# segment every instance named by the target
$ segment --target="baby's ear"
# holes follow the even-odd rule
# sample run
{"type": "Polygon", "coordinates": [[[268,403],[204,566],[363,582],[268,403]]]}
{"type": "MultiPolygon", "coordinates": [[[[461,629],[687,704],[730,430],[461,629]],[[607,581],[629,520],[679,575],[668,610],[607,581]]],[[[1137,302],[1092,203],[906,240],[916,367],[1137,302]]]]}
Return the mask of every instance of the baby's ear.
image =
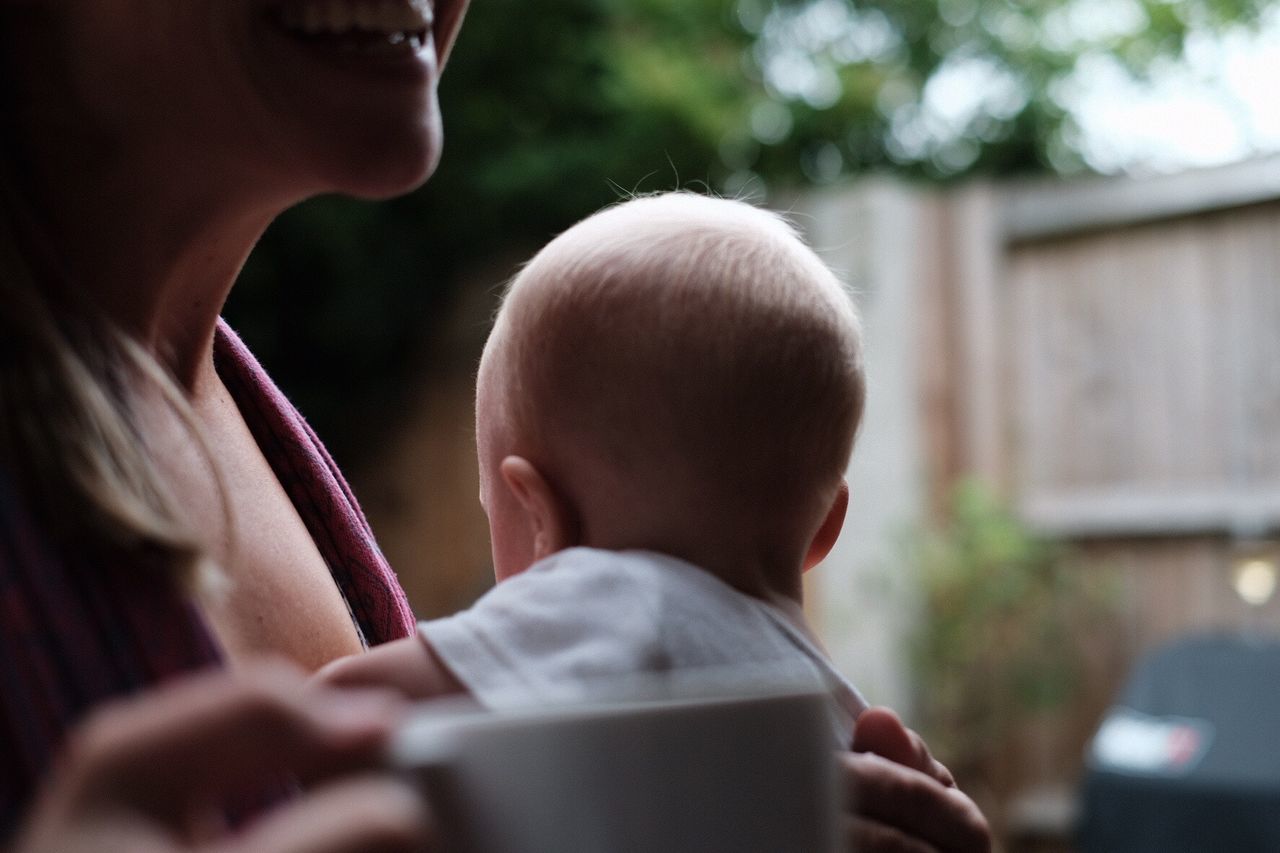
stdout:
{"type": "Polygon", "coordinates": [[[561,550],[580,544],[577,513],[570,501],[552,485],[539,469],[524,457],[512,455],[503,459],[499,469],[503,480],[521,506],[533,532],[533,558],[535,562],[561,550]]]}
{"type": "Polygon", "coordinates": [[[835,496],[822,522],[810,543],[804,559],[803,570],[807,571],[820,562],[828,555],[835,543],[843,526],[849,499],[848,481],[842,478],[835,496]]]}

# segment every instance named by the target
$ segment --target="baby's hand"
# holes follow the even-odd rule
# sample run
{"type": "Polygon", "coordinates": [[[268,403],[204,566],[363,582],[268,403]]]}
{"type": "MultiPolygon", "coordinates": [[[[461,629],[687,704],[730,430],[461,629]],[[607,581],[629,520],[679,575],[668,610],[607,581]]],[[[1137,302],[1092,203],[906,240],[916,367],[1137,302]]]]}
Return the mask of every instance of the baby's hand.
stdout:
{"type": "Polygon", "coordinates": [[[859,716],[856,723],[852,751],[862,753],[872,753],[930,776],[947,787],[955,787],[955,781],[949,770],[932,756],[922,738],[903,724],[895,712],[885,707],[870,707],[859,716]]]}
{"type": "Polygon", "coordinates": [[[956,787],[953,777],[945,767],[933,759],[922,739],[904,726],[896,715],[885,707],[865,710],[856,723],[853,751],[839,756],[847,788],[846,836],[851,848],[863,853],[882,851],[922,853],[990,853],[992,844],[989,826],[978,807],[956,787]]]}

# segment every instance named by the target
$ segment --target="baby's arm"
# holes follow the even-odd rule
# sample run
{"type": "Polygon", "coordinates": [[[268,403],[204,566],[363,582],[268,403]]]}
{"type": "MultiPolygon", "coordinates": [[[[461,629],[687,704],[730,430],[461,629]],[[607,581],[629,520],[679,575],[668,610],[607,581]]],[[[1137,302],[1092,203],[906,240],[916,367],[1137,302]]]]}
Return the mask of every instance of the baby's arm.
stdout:
{"type": "Polygon", "coordinates": [[[412,699],[424,699],[466,694],[468,690],[454,675],[425,640],[419,634],[378,646],[364,653],[338,659],[324,666],[314,678],[315,682],[334,687],[359,687],[380,686],[395,689],[412,699]]]}

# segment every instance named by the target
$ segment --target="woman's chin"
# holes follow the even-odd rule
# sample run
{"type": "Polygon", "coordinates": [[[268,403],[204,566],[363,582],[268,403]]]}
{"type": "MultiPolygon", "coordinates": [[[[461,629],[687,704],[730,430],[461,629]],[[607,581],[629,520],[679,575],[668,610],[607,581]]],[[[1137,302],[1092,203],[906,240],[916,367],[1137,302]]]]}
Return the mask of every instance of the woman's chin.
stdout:
{"type": "Polygon", "coordinates": [[[326,190],[369,200],[385,199],[407,193],[421,186],[434,172],[440,159],[441,139],[438,131],[422,136],[408,138],[402,134],[393,139],[369,140],[345,147],[346,151],[334,152],[322,173],[327,173],[327,179],[322,178],[326,190]]]}
{"type": "Polygon", "coordinates": [[[357,198],[373,201],[387,199],[408,193],[422,186],[434,172],[438,157],[428,162],[421,162],[414,164],[408,164],[396,171],[384,169],[375,172],[352,177],[340,191],[357,198]]]}

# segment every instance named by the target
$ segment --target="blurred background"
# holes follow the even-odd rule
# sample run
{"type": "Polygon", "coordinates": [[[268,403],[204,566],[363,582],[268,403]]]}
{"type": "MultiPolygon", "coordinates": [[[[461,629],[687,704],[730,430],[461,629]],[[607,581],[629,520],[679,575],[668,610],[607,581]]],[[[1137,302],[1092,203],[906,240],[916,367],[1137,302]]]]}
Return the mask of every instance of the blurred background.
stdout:
{"type": "Polygon", "coordinates": [[[284,216],[261,241],[226,314],[314,425],[347,473],[421,618],[464,608],[492,584],[486,525],[477,502],[471,402],[474,370],[502,284],[520,262],[568,224],[628,193],[683,188],[737,196],[787,211],[852,287],[866,321],[871,389],[868,414],[850,473],[853,495],[846,531],[831,558],[811,576],[808,608],[838,663],[874,702],[900,707],[988,812],[1008,849],[1069,849],[1087,743],[1137,659],[1169,640],[1212,629],[1261,638],[1275,629],[1280,606],[1273,601],[1280,520],[1280,85],[1280,12],[1262,0],[475,0],[441,90],[447,141],[441,169],[422,191],[387,203],[318,199],[284,216]]]}

